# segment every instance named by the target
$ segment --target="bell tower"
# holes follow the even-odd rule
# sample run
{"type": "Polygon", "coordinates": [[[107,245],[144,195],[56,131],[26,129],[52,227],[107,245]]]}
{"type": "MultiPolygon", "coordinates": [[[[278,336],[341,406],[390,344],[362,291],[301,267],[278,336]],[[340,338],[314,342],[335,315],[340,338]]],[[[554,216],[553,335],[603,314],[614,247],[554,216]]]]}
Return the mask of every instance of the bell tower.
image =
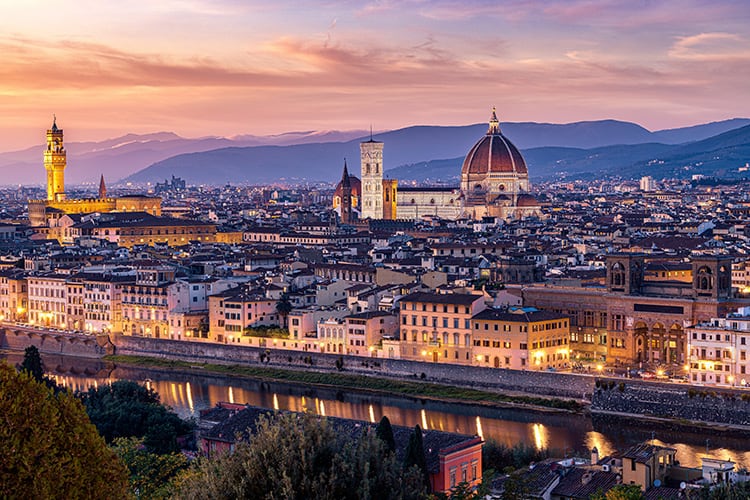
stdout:
{"type": "Polygon", "coordinates": [[[63,130],[58,128],[56,124],[56,117],[54,117],[52,127],[46,131],[46,149],[44,153],[44,165],[47,172],[47,201],[60,201],[65,199],[64,176],[64,171],[66,167],[66,152],[63,141],[63,130]]]}
{"type": "Polygon", "coordinates": [[[360,143],[361,161],[361,209],[360,216],[363,220],[367,218],[374,219],[383,219],[383,142],[373,141],[371,132],[370,140],[365,142],[360,143]]]}

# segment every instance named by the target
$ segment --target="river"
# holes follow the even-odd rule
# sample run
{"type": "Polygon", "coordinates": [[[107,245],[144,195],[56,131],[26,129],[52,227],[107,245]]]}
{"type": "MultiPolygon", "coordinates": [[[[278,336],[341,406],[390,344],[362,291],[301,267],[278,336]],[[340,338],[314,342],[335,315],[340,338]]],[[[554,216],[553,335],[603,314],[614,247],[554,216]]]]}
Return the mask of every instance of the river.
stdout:
{"type": "MultiPolygon", "coordinates": [[[[339,390],[216,375],[136,368],[87,359],[43,355],[47,372],[60,384],[77,391],[119,380],[133,380],[144,384],[159,393],[162,402],[170,406],[183,418],[198,417],[201,411],[223,401],[283,410],[306,411],[316,414],[377,422],[385,414],[394,425],[413,426],[481,436],[485,439],[492,438],[509,446],[521,442],[540,448],[549,448],[560,453],[578,452],[579,457],[596,445],[601,457],[643,441],[652,440],[654,444],[675,447],[680,464],[699,467],[701,457],[710,456],[732,460],[740,466],[750,467],[750,442],[727,431],[708,436],[699,432],[673,432],[661,429],[652,432],[648,423],[642,425],[611,422],[605,417],[592,418],[587,416],[430,401],[407,397],[371,394],[348,390],[339,390]]],[[[3,352],[0,356],[12,364],[20,364],[23,354],[3,352]]]]}

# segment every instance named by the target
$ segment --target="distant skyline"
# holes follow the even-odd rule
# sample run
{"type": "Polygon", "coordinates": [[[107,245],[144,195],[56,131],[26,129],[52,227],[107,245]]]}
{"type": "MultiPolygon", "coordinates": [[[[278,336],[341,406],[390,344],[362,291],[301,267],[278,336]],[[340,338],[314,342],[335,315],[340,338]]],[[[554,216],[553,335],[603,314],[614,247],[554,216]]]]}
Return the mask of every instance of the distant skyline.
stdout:
{"type": "Polygon", "coordinates": [[[369,2],[321,0],[307,2],[236,0],[88,1],[62,3],[45,0],[0,3],[0,152],[40,144],[54,112],[69,141],[98,140],[131,132],[171,131],[186,137],[247,134],[261,135],[304,130],[392,129],[412,125],[461,125],[485,121],[494,105],[502,121],[568,122],[609,118],[636,122],[652,130],[750,116],[750,6],[746,1],[508,0],[384,0],[369,2]]]}

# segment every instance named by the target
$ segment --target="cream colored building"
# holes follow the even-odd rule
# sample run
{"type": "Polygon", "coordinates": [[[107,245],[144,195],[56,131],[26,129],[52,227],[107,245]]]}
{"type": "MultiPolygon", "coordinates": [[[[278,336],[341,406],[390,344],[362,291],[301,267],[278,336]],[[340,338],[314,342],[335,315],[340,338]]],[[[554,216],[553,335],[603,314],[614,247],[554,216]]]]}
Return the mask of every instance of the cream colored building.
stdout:
{"type": "Polygon", "coordinates": [[[511,308],[506,310],[486,309],[472,318],[473,327],[472,334],[474,365],[481,366],[522,370],[564,369],[568,367],[570,359],[569,338],[569,320],[567,316],[549,311],[541,311],[531,308],[511,308]]]}

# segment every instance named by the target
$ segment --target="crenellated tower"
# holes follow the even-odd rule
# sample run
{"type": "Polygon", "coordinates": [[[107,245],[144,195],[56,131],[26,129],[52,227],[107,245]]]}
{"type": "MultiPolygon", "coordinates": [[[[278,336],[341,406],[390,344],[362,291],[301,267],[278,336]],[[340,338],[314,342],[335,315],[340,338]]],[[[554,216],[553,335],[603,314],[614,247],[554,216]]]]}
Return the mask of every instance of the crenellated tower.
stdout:
{"type": "Polygon", "coordinates": [[[63,141],[63,130],[58,128],[56,124],[56,117],[54,117],[52,127],[46,131],[46,149],[44,153],[44,163],[47,174],[47,201],[61,201],[65,199],[64,173],[67,164],[66,156],[66,152],[63,141]]]}
{"type": "Polygon", "coordinates": [[[360,143],[361,161],[361,219],[383,219],[383,142],[374,141],[371,136],[370,140],[365,142],[360,143]]]}

